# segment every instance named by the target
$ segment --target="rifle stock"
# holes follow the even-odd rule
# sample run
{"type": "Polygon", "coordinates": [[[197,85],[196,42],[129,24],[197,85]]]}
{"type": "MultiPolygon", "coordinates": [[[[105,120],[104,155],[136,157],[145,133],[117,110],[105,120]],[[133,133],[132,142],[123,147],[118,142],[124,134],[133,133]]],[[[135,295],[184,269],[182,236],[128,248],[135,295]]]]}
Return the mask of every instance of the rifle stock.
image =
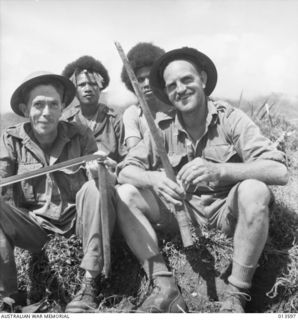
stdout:
{"type": "MultiPolygon", "coordinates": [[[[125,54],[119,42],[115,42],[115,45],[122,60],[125,68],[140,104],[145,117],[151,134],[162,163],[166,176],[173,181],[176,182],[176,179],[174,171],[171,165],[161,137],[159,133],[146,100],[135,75],[125,54]]],[[[193,244],[192,237],[188,220],[187,213],[186,215],[187,209],[184,202],[182,206],[175,206],[175,214],[179,227],[184,247],[188,247],[193,244]]]]}

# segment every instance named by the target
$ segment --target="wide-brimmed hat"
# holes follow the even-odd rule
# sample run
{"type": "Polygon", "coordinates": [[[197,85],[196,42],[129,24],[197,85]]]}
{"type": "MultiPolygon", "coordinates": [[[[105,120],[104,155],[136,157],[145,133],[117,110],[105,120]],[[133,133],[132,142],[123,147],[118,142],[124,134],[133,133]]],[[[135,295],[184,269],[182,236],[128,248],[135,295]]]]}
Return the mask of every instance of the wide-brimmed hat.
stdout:
{"type": "Polygon", "coordinates": [[[205,89],[205,93],[208,97],[211,94],[215,87],[217,82],[217,71],[215,66],[212,60],[207,56],[201,52],[193,48],[187,47],[183,47],[183,48],[172,50],[166,53],[162,56],[154,63],[150,73],[150,86],[154,93],[159,99],[168,104],[170,103],[167,95],[164,90],[165,86],[163,75],[165,69],[170,62],[177,60],[183,60],[188,61],[192,63],[197,66],[199,70],[205,71],[207,75],[207,81],[205,89]]]}
{"type": "Polygon", "coordinates": [[[63,76],[59,75],[46,71],[38,71],[33,73],[26,77],[22,84],[16,89],[12,95],[10,102],[12,110],[17,114],[24,117],[24,115],[19,105],[26,103],[25,98],[25,94],[34,87],[44,83],[59,82],[64,88],[63,102],[65,103],[65,107],[71,103],[74,98],[76,93],[76,89],[74,85],[70,80],[63,76]]]}

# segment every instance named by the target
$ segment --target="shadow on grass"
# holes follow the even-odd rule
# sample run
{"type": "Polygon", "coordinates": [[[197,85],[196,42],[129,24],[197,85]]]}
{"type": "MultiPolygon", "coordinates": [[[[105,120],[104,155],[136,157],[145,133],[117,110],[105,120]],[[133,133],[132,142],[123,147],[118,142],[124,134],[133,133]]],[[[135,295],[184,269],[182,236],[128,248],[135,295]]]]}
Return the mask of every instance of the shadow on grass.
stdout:
{"type": "MultiPolygon", "coordinates": [[[[298,283],[296,275],[298,271],[298,258],[294,256],[298,251],[298,228],[298,217],[296,212],[282,204],[276,203],[271,210],[269,237],[259,262],[259,266],[254,275],[252,287],[250,292],[252,299],[246,306],[246,312],[256,312],[260,313],[269,312],[295,312],[290,302],[298,292],[298,283]]],[[[171,244],[167,244],[166,253],[169,258],[169,265],[174,269],[182,289],[185,300],[191,312],[218,312],[220,304],[216,302],[221,300],[227,287],[227,279],[231,272],[232,244],[227,238],[219,236],[219,232],[212,230],[208,235],[200,238],[191,249],[183,249],[180,238],[176,237],[169,240],[171,244]],[[185,263],[180,264],[176,261],[182,258],[185,259],[185,263]]]]}

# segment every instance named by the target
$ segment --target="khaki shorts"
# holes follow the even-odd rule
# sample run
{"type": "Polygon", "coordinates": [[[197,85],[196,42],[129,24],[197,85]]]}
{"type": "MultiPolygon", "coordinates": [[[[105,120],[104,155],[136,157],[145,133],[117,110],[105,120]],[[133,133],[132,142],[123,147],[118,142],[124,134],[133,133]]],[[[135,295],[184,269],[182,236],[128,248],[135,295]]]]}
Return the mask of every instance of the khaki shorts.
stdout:
{"type": "MultiPolygon", "coordinates": [[[[237,220],[238,211],[237,196],[238,192],[237,191],[240,183],[237,183],[229,192],[227,196],[219,199],[216,199],[210,203],[203,198],[203,196],[191,195],[189,197],[185,202],[188,210],[189,218],[193,224],[193,225],[198,226],[212,228],[216,228],[222,231],[229,236],[232,236],[234,232],[237,220]]],[[[167,201],[153,193],[159,205],[161,216],[160,221],[153,227],[156,229],[167,233],[171,233],[178,230],[178,225],[173,213],[173,209],[167,201]]]]}

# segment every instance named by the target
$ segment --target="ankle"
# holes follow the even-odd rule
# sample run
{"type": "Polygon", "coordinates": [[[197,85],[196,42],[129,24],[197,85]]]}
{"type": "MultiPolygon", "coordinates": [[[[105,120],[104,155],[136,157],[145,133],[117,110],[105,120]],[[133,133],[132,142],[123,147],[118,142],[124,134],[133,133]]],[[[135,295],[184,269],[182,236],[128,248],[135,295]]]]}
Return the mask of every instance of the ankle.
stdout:
{"type": "Polygon", "coordinates": [[[169,272],[164,260],[161,254],[158,254],[144,261],[143,266],[144,271],[145,271],[148,278],[149,279],[151,279],[159,274],[168,274],[166,275],[173,274],[169,273],[169,272]]]}
{"type": "Polygon", "coordinates": [[[98,271],[94,271],[86,270],[84,277],[84,278],[89,279],[96,279],[98,277],[99,273],[98,271]]]}
{"type": "Polygon", "coordinates": [[[256,266],[250,266],[240,263],[234,259],[233,260],[232,272],[228,279],[229,283],[233,286],[237,288],[244,291],[249,289],[251,286],[252,279],[255,272],[256,266]]]}

